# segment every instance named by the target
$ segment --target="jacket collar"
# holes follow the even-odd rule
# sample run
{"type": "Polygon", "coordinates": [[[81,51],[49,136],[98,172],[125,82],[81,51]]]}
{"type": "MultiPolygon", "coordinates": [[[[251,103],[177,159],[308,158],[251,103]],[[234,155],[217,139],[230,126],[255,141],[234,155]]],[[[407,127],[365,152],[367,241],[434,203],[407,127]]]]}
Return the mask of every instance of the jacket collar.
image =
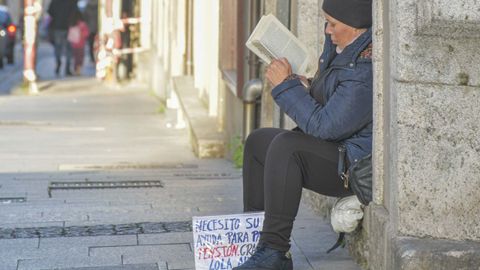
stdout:
{"type": "MultiPolygon", "coordinates": [[[[372,41],[372,29],[368,28],[366,32],[361,35],[352,43],[346,47],[344,49],[341,54],[337,55],[333,60],[330,66],[346,66],[351,68],[355,67],[358,58],[361,52],[366,49],[366,48],[372,41]]],[[[330,55],[334,53],[336,49],[336,45],[334,45],[331,41],[330,35],[327,35],[327,41],[329,54],[330,55]]]]}

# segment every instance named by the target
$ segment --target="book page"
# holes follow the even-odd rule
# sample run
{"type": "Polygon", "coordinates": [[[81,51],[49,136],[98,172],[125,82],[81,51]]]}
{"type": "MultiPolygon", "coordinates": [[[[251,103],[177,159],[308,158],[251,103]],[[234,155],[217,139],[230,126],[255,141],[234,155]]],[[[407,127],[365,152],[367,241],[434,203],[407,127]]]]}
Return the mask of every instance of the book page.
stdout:
{"type": "Polygon", "coordinates": [[[246,44],[248,48],[264,61],[270,63],[273,59],[285,57],[291,63],[293,72],[299,74],[303,74],[307,69],[309,62],[308,52],[305,46],[277,19],[273,15],[269,14],[260,20],[246,44]]]}
{"type": "Polygon", "coordinates": [[[274,54],[265,46],[258,40],[255,40],[251,43],[268,59],[265,62],[269,63],[276,58],[274,54]]]}
{"type": "Polygon", "coordinates": [[[284,48],[290,41],[289,37],[283,32],[281,30],[278,26],[272,23],[269,26],[266,30],[264,34],[264,35],[259,38],[260,43],[271,51],[275,57],[276,58],[284,57],[285,56],[281,55],[284,50],[284,48]]]}
{"type": "Polygon", "coordinates": [[[304,70],[307,68],[302,65],[309,64],[305,62],[308,58],[307,52],[303,50],[302,49],[299,45],[292,41],[287,44],[282,52],[283,57],[288,58],[293,70],[304,70]]]}

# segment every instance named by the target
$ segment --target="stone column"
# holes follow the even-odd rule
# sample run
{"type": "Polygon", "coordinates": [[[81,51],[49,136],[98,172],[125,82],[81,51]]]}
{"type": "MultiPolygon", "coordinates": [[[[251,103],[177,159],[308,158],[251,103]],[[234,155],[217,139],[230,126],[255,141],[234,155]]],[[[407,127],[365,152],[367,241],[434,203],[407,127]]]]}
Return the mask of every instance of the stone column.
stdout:
{"type": "Polygon", "coordinates": [[[374,174],[374,200],[367,212],[365,226],[370,250],[368,260],[370,269],[477,269],[480,264],[480,141],[478,134],[480,130],[480,4],[477,0],[374,0],[375,89],[374,174]]]}

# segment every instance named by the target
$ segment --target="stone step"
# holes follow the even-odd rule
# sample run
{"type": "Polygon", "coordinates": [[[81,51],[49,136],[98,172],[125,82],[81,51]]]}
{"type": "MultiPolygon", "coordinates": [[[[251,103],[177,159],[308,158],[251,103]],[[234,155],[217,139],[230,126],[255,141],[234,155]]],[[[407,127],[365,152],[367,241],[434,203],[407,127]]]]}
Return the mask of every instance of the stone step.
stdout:
{"type": "Polygon", "coordinates": [[[216,117],[212,117],[208,115],[208,111],[198,97],[198,91],[194,85],[194,78],[191,76],[179,76],[172,78],[173,82],[173,88],[180,104],[180,109],[183,113],[189,132],[191,144],[196,155],[200,158],[216,158],[223,157],[225,149],[224,138],[224,134],[220,132],[217,132],[217,122],[216,117]]]}

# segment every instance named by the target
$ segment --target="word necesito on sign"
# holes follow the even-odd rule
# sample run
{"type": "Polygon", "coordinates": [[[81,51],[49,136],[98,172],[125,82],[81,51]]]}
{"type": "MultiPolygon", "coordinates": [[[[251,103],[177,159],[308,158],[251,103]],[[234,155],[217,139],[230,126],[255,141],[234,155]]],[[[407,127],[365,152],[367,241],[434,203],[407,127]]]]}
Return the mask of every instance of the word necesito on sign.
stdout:
{"type": "Polygon", "coordinates": [[[257,212],[255,213],[249,213],[233,215],[194,217],[192,223],[193,229],[195,262],[196,270],[206,270],[231,269],[245,262],[254,252],[260,236],[260,232],[263,226],[264,212],[257,212]]]}

